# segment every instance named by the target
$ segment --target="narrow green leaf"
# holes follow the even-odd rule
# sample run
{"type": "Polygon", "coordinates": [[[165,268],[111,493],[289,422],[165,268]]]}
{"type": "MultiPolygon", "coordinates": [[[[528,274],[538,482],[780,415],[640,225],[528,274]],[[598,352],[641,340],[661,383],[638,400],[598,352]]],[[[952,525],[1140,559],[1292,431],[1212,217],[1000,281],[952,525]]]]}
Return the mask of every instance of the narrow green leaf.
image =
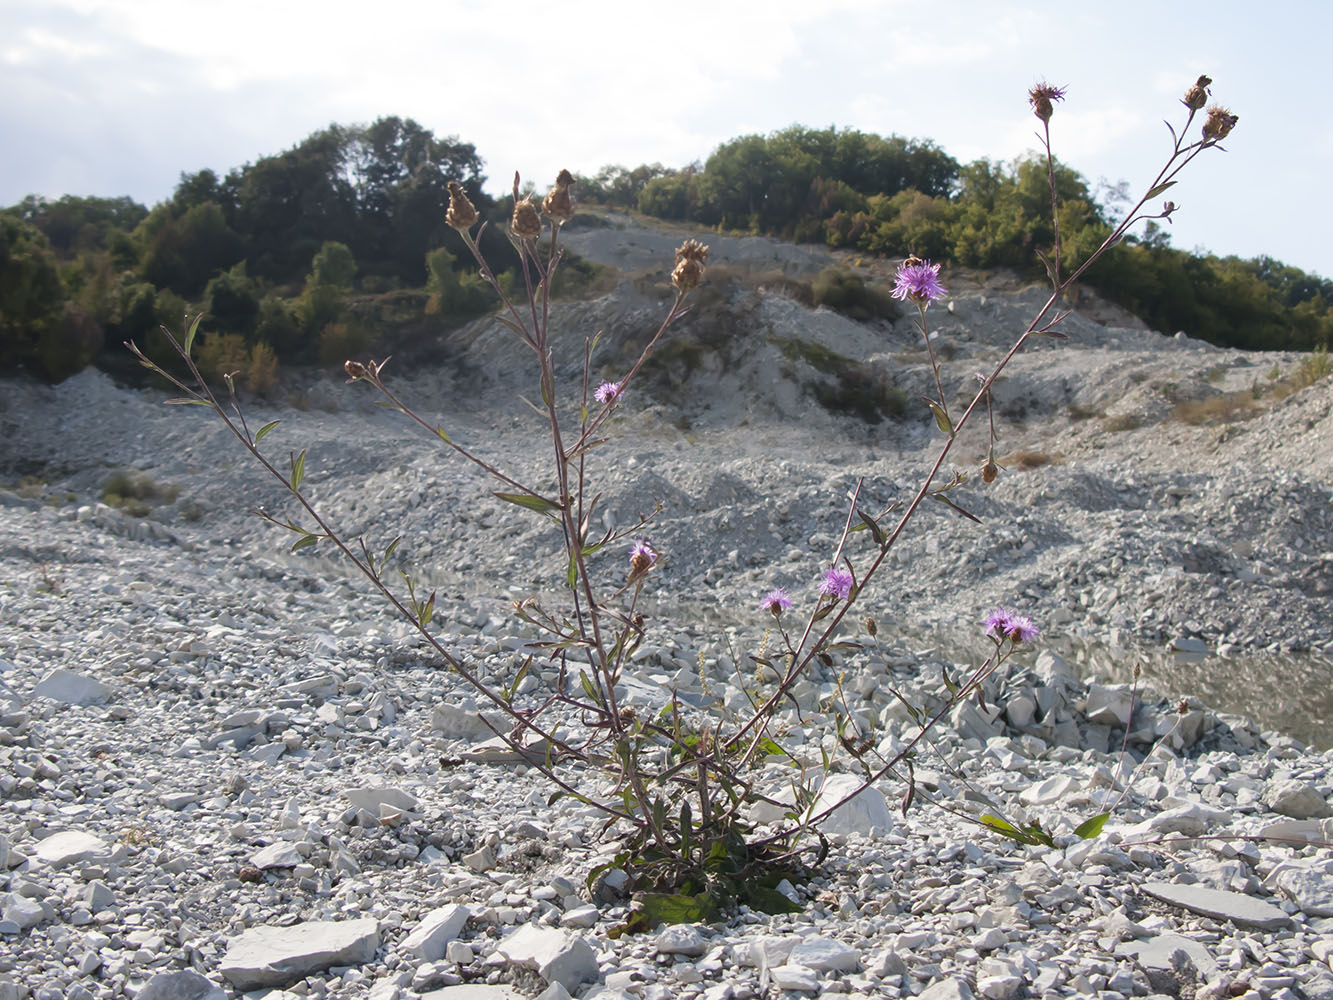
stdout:
{"type": "Polygon", "coordinates": [[[305,534],[292,545],[289,552],[293,553],[300,549],[316,544],[318,540],[318,536],[311,534],[305,534]]]}
{"type": "Polygon", "coordinates": [[[1061,332],[1054,330],[1035,330],[1031,332],[1030,336],[1036,336],[1059,340],[1068,340],[1069,336],[1061,332]]]}
{"type": "Polygon", "coordinates": [[[856,512],[859,518],[871,532],[876,544],[882,547],[885,542],[885,537],[877,522],[862,510],[857,507],[856,512]]]}
{"type": "Polygon", "coordinates": [[[1144,196],[1145,200],[1155,198],[1177,183],[1174,179],[1158,185],[1154,187],[1144,196]]]}
{"type": "Polygon", "coordinates": [[[522,494],[499,492],[493,492],[496,497],[510,503],[554,517],[559,508],[556,504],[541,497],[531,494],[522,494]]]}
{"type": "Polygon", "coordinates": [[[212,406],[208,401],[188,398],[174,398],[164,401],[168,405],[189,405],[212,406]]]}
{"type": "Polygon", "coordinates": [[[191,352],[193,342],[195,338],[200,324],[204,314],[199,312],[191,323],[183,343],[183,353],[188,358],[191,352]]]}
{"type": "Polygon", "coordinates": [[[577,587],[578,569],[577,559],[574,553],[571,553],[569,560],[567,572],[567,585],[571,591],[575,591],[577,587]]]}
{"type": "Polygon", "coordinates": [[[262,439],[273,429],[280,423],[280,420],[275,419],[261,427],[256,434],[253,443],[257,446],[262,439]]]}
{"type": "Polygon", "coordinates": [[[304,477],[304,473],[306,456],[306,450],[303,449],[300,453],[291,459],[291,467],[292,469],[290,487],[294,492],[298,490],[304,477]]]}
{"type": "Polygon", "coordinates": [[[978,819],[982,824],[1020,843],[1030,843],[1030,838],[1021,830],[1010,823],[992,814],[984,814],[978,819]]]}
{"type": "Polygon", "coordinates": [[[941,671],[944,684],[951,695],[956,695],[959,689],[958,685],[950,676],[946,667],[941,666],[941,671]]]}
{"type": "Polygon", "coordinates": [[[447,433],[441,427],[437,425],[436,430],[437,435],[446,443],[451,444],[453,443],[447,433]]]}
{"type": "Polygon", "coordinates": [[[421,625],[423,628],[428,627],[433,617],[436,599],[436,595],[433,591],[423,607],[420,615],[421,625]]]}
{"type": "Polygon", "coordinates": [[[397,536],[386,548],[383,557],[384,562],[391,558],[402,539],[402,536],[397,536]]]}
{"type": "Polygon", "coordinates": [[[1085,840],[1093,839],[1099,836],[1109,817],[1109,811],[1091,817],[1078,826],[1074,831],[1075,835],[1085,840]]]}
{"type": "Polygon", "coordinates": [[[934,415],[937,425],[941,431],[951,436],[955,433],[950,420],[942,407],[936,402],[927,398],[926,401],[934,415]]]}

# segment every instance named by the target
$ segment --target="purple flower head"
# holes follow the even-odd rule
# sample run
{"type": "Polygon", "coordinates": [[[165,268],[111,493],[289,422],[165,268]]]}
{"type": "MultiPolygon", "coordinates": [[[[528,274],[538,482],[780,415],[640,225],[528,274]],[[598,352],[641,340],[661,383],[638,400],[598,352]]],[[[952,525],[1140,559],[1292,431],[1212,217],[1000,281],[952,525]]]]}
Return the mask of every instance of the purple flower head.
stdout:
{"type": "Polygon", "coordinates": [[[938,280],[939,264],[933,264],[910,255],[897,270],[892,297],[901,300],[910,300],[922,307],[945,296],[946,292],[938,280]]]}
{"type": "Polygon", "coordinates": [[[637,539],[633,545],[630,553],[631,571],[631,576],[635,577],[643,574],[653,567],[657,561],[659,556],[648,539],[637,539]]]}
{"type": "Polygon", "coordinates": [[[776,617],[781,617],[782,613],[792,607],[792,603],[784,588],[776,588],[767,593],[760,603],[760,608],[769,611],[776,617]]]}
{"type": "Polygon", "coordinates": [[[851,572],[845,569],[836,566],[829,569],[824,576],[821,585],[821,594],[829,594],[840,600],[846,600],[850,594],[853,584],[853,578],[851,572]]]}
{"type": "Polygon", "coordinates": [[[621,382],[615,382],[603,381],[594,392],[594,398],[599,403],[605,403],[618,397],[621,391],[621,382]]]}
{"type": "Polygon", "coordinates": [[[1016,645],[1020,643],[1029,643],[1035,641],[1040,631],[1028,617],[1020,615],[1011,609],[995,609],[984,619],[985,634],[999,641],[1007,638],[1016,645]]]}

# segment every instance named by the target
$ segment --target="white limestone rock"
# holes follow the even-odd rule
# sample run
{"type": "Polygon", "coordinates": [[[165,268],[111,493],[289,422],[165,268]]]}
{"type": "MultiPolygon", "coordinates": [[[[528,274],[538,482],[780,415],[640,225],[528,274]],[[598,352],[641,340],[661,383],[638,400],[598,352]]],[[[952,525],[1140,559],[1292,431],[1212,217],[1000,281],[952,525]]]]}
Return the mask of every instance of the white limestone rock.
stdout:
{"type": "Polygon", "coordinates": [[[116,849],[95,835],[83,831],[71,830],[49,835],[35,846],[35,857],[54,868],[61,868],[76,864],[92,862],[104,862],[111,859],[116,849]]]}
{"type": "Polygon", "coordinates": [[[1217,920],[1229,920],[1240,926],[1253,927],[1263,930],[1277,930],[1289,926],[1290,918],[1278,907],[1242,893],[1213,889],[1200,886],[1146,881],[1141,887],[1143,892],[1161,901],[1217,920]]]}
{"type": "Polygon", "coordinates": [[[226,1000],[226,994],[222,988],[191,969],[155,974],[135,995],[135,1000],[226,1000]]]}
{"type": "Polygon", "coordinates": [[[526,924],[502,940],[496,950],[512,963],[535,971],[549,983],[558,983],[571,991],[576,991],[580,983],[597,980],[599,972],[596,955],[591,946],[581,937],[577,937],[557,929],[526,924]]]}
{"type": "Polygon", "coordinates": [[[1279,779],[1268,784],[1264,791],[1262,800],[1264,805],[1273,812],[1298,820],[1318,819],[1333,816],[1333,809],[1323,795],[1311,784],[1292,779],[1279,779]]]}
{"type": "Polygon", "coordinates": [[[91,677],[61,668],[49,672],[34,688],[32,693],[34,697],[43,697],[65,704],[83,706],[104,704],[111,697],[112,689],[105,684],[91,677]]]}
{"type": "Polygon", "coordinates": [[[400,948],[426,961],[437,961],[444,958],[448,944],[455,939],[462,930],[471,914],[467,906],[459,904],[450,904],[434,909],[425,915],[402,942],[400,948]]]}
{"type": "Polygon", "coordinates": [[[291,985],[309,974],[335,966],[358,965],[372,960],[379,945],[379,923],[373,917],[342,921],[313,921],[282,927],[268,925],[250,928],[229,941],[226,953],[218,970],[237,990],[248,991],[262,987],[291,985]]]}

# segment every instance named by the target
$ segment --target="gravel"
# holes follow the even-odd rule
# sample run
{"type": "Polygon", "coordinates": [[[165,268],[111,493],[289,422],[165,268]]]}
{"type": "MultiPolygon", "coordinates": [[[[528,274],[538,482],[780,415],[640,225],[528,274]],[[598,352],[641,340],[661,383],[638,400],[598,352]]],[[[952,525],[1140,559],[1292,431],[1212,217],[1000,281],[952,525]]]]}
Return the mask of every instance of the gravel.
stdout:
{"type": "MultiPolygon", "coordinates": [[[[837,820],[826,869],[793,892],[803,910],[780,918],[744,911],[719,924],[614,939],[626,900],[585,889],[584,876],[608,854],[596,813],[568,798],[553,804],[538,773],[487,751],[470,692],[320,547],[287,554],[291,538],[249,512],[289,506],[206,413],[88,371],[52,388],[13,376],[0,389],[0,600],[0,999],[177,996],[235,997],[260,982],[297,996],[407,1000],[485,984],[521,996],[748,997],[840,993],[852,996],[1332,996],[1333,872],[1327,862],[1331,755],[1273,730],[1263,702],[1306,701],[1302,737],[1326,748],[1319,654],[1331,653],[1333,386],[1327,379],[1236,423],[1194,427],[1171,418],[1173,402],[1247,388],[1298,359],[1217,350],[1185,337],[1162,337],[1092,300],[1066,323],[1072,339],[1022,352],[996,390],[998,455],[1045,454],[1044,465],[1013,458],[990,487],[973,477],[953,496],[983,523],[927,508],[863,599],[880,630],[800,692],[807,712],[784,716],[787,741],[814,762],[831,735],[814,708],[840,678],[854,711],[893,742],[909,725],[889,688],[920,704],[945,694],[940,672],[985,654],[977,623],[993,605],[1013,606],[1043,626],[1043,643],[992,680],[984,706],[955,712],[917,771],[922,795],[904,816],[893,782],[837,820]],[[1295,650],[1289,673],[1254,674],[1240,704],[1217,704],[1164,670],[1178,660],[1253,666],[1295,650]],[[1056,832],[1057,848],[1024,848],[957,819],[988,802],[1056,832]],[[100,503],[107,476],[135,469],[163,488],[145,518],[100,503]],[[1100,839],[1083,842],[1070,831],[1101,808],[1114,814],[1100,839]],[[1148,664],[1148,688],[1129,706],[1123,686],[1134,663],[1148,664]]],[[[781,585],[808,611],[844,523],[850,488],[873,510],[907,496],[939,447],[940,433],[917,415],[873,424],[821,409],[809,393],[828,374],[780,349],[793,338],[851,357],[914,397],[930,376],[910,322],[865,324],[740,286],[719,307],[742,320],[732,339],[632,387],[591,467],[606,528],[666,506],[645,530],[663,556],[647,591],[650,638],[634,659],[634,695],[649,705],[672,689],[719,710],[763,639],[762,594],[781,585]]],[[[252,427],[281,418],[264,447],[275,458],[308,446],[307,484],[334,521],[380,546],[403,534],[394,562],[436,588],[440,636],[453,653],[497,683],[512,675],[530,637],[507,612],[515,598],[557,599],[562,567],[546,523],[491,496],[488,481],[370,400],[368,389],[302,372],[288,374],[284,397],[246,412],[252,427]]],[[[403,367],[394,388],[460,441],[540,488],[545,446],[519,376],[523,355],[484,322],[437,344],[447,364],[403,367]]],[[[1042,297],[1005,279],[948,275],[953,310],[931,310],[949,386],[991,366],[1042,297]]],[[[623,375],[623,349],[653,323],[655,296],[628,281],[611,297],[558,307],[556,348],[580,357],[583,336],[604,328],[593,375],[623,375]]],[[[713,257],[740,271],[810,274],[828,261],[760,240],[722,243],[713,257]]],[[[628,266],[672,237],[626,226],[570,235],[579,252],[628,266]]],[[[984,439],[965,433],[954,456],[969,471],[985,457],[984,439]]],[[[535,706],[555,675],[539,669],[519,699],[535,706]]],[[[607,581],[625,571],[619,551],[594,564],[607,581]]],[[[567,765],[567,781],[597,782],[567,765]]]]}

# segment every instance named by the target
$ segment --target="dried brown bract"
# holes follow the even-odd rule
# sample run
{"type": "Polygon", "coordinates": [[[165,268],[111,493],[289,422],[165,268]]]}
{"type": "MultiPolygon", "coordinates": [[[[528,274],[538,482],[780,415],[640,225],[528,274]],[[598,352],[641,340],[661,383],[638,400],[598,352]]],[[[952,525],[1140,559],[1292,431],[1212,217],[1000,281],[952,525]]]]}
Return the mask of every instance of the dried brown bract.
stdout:
{"type": "Polygon", "coordinates": [[[1192,111],[1197,111],[1203,108],[1207,101],[1209,95],[1208,88],[1213,81],[1207,75],[1201,75],[1195,84],[1188,89],[1182,101],[1184,105],[1192,111]]]}
{"type": "Polygon", "coordinates": [[[698,286],[702,279],[710,247],[692,239],[687,241],[675,251],[676,264],[672,274],[672,283],[681,293],[685,293],[698,286]]]}
{"type": "Polygon", "coordinates": [[[446,221],[452,227],[460,231],[465,231],[477,222],[478,214],[462,187],[457,181],[448,181],[449,203],[446,214],[446,221]]]}
{"type": "Polygon", "coordinates": [[[1216,142],[1226,137],[1236,125],[1238,117],[1222,106],[1214,105],[1208,109],[1208,116],[1203,128],[1203,136],[1206,141],[1216,142]]]}
{"type": "Polygon", "coordinates": [[[558,225],[568,222],[574,215],[573,201],[570,193],[570,189],[574,182],[572,174],[567,170],[562,169],[558,175],[554,187],[547,193],[542,203],[542,210],[545,215],[558,225]]]}
{"type": "Polygon", "coordinates": [[[517,238],[529,242],[535,241],[541,234],[541,222],[536,206],[526,197],[516,203],[512,214],[511,227],[513,233],[517,238]]]}

